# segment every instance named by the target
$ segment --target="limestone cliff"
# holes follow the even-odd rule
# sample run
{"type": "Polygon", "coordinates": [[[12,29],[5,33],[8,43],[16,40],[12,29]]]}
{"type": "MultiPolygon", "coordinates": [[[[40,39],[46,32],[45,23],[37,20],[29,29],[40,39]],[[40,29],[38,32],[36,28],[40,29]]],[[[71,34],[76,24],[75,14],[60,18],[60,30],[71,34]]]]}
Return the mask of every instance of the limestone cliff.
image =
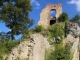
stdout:
{"type": "MultiPolygon", "coordinates": [[[[5,57],[7,60],[19,60],[17,59],[22,60],[27,60],[25,59],[34,60],[44,60],[45,56],[45,49],[49,49],[51,46],[50,47],[48,40],[47,42],[47,38],[40,34],[35,34],[31,35],[29,39],[25,41],[20,43],[18,46],[13,48],[10,54],[5,57]]],[[[65,46],[66,43],[72,43],[72,47],[71,50],[73,57],[73,59],[71,60],[79,60],[79,53],[78,49],[79,43],[79,37],[75,38],[71,35],[68,35],[67,38],[65,38],[63,42],[65,46]]],[[[53,49],[54,49],[54,48],[53,47],[53,49]]],[[[5,59],[4,58],[4,60],[5,60],[5,59]]]]}
{"type": "MultiPolygon", "coordinates": [[[[43,36],[43,35],[39,33],[34,33],[36,34],[32,34],[29,39],[26,39],[26,41],[22,42],[17,46],[13,48],[10,54],[5,56],[4,59],[5,60],[5,59],[10,60],[44,60],[45,58],[45,49],[53,49],[54,51],[54,47],[51,46],[47,40],[48,39],[47,36],[43,36]]],[[[76,24],[71,24],[70,29],[70,33],[67,37],[63,39],[63,44],[65,47],[66,42],[67,43],[71,44],[71,50],[72,56],[72,60],[79,60],[79,35],[80,27],[75,23],[76,24]]]]}
{"type": "Polygon", "coordinates": [[[9,55],[8,55],[4,57],[8,60],[19,60],[17,59],[22,60],[27,60],[25,59],[32,60],[44,60],[45,54],[45,49],[46,49],[50,48],[49,41],[48,43],[47,38],[40,34],[35,34],[31,35],[29,39],[25,41],[20,43],[17,47],[14,47],[9,55]]]}
{"type": "Polygon", "coordinates": [[[64,45],[68,43],[71,44],[71,50],[72,60],[79,60],[79,37],[75,38],[70,34],[67,36],[68,37],[64,39],[63,43],[64,45]]]}

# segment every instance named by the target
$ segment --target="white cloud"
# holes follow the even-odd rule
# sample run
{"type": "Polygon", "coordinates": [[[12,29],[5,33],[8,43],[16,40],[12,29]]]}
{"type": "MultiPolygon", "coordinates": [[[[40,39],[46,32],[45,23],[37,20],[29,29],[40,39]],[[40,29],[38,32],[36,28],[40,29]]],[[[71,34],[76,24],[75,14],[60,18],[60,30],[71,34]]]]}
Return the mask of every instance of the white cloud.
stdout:
{"type": "Polygon", "coordinates": [[[40,7],[40,3],[39,2],[35,0],[31,0],[31,2],[30,3],[35,5],[38,10],[40,7]]]}
{"type": "Polygon", "coordinates": [[[76,6],[77,11],[80,12],[80,0],[72,0],[66,3],[71,4],[75,4],[76,6]]]}

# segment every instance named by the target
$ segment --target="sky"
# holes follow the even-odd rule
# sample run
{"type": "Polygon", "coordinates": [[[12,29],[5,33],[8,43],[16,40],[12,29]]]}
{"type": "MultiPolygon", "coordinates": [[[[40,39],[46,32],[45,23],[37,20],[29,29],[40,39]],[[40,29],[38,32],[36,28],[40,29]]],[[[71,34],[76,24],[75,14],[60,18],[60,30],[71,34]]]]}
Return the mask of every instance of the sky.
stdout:
{"type": "MultiPolygon", "coordinates": [[[[35,20],[35,22],[33,26],[30,28],[34,28],[37,24],[40,18],[40,14],[43,8],[45,8],[46,5],[51,4],[62,4],[62,11],[67,13],[70,19],[71,18],[75,16],[73,15],[80,14],[80,0],[30,0],[31,6],[32,4],[33,9],[30,13],[30,18],[35,20]]],[[[6,32],[10,30],[11,29],[6,28],[4,23],[0,23],[0,32],[6,32]]],[[[55,12],[50,12],[53,13],[55,12]]]]}
{"type": "MultiPolygon", "coordinates": [[[[36,26],[40,18],[40,14],[43,8],[46,8],[44,7],[48,4],[62,4],[62,11],[67,13],[69,17],[69,19],[73,17],[75,16],[73,15],[80,14],[80,0],[31,0],[31,5],[33,6],[33,10],[34,11],[30,12],[30,18],[35,20],[35,24],[32,26],[36,26]]],[[[53,11],[52,13],[54,13],[53,11]]]]}

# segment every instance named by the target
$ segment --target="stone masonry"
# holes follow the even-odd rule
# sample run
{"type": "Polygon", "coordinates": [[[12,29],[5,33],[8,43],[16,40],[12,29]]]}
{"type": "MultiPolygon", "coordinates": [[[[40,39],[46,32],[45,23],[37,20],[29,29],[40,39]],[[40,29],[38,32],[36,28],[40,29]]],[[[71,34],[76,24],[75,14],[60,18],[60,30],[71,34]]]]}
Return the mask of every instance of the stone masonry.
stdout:
{"type": "Polygon", "coordinates": [[[40,15],[40,19],[38,23],[38,25],[43,25],[46,29],[50,24],[50,12],[51,10],[55,10],[56,12],[56,17],[55,15],[56,19],[56,23],[58,19],[58,18],[62,12],[62,4],[50,4],[46,6],[42,11],[40,15]]]}

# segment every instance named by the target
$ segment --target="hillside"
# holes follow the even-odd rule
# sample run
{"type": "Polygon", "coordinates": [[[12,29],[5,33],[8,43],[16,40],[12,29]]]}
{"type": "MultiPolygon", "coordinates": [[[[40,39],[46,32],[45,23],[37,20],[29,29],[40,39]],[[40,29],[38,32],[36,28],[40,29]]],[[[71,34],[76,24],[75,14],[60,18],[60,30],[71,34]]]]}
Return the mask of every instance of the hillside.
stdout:
{"type": "Polygon", "coordinates": [[[50,47],[50,46],[48,42],[46,37],[43,37],[43,35],[39,34],[36,33],[36,34],[31,35],[29,39],[25,41],[20,43],[17,47],[13,48],[10,54],[7,56],[5,57],[8,57],[8,60],[14,60],[18,59],[23,60],[29,59],[30,60],[44,60],[45,53],[45,49],[51,48],[50,47]]]}
{"type": "Polygon", "coordinates": [[[73,0],[68,2],[67,0],[60,3],[61,2],[56,0],[53,2],[54,1],[45,0],[47,1],[39,0],[0,0],[0,33],[0,60],[80,60],[80,15],[78,14],[76,14],[73,18],[72,16],[76,13],[80,11],[79,6],[78,7],[80,0],[76,1],[78,0],[73,1],[73,0]],[[78,10],[76,12],[74,8],[66,4],[72,4],[76,5],[76,6],[78,10]],[[66,7],[68,6],[68,10],[66,7]],[[50,3],[50,4],[47,3],[51,2],[50,3]],[[33,25],[37,24],[36,25],[36,26],[33,25]],[[56,3],[58,4],[53,4],[56,3]],[[40,18],[39,16],[40,13],[40,18]],[[68,3],[65,3],[66,2],[68,3]],[[64,5],[64,8],[63,7],[64,5]],[[64,13],[63,11],[64,10],[64,13]]]}
{"type": "MultiPolygon", "coordinates": [[[[22,42],[20,42],[20,44],[13,48],[11,52],[7,55],[4,55],[4,59],[2,60],[7,60],[5,59],[10,60],[50,60],[48,59],[52,60],[50,59],[52,58],[48,57],[52,55],[50,54],[52,50],[53,51],[55,52],[56,49],[56,52],[58,52],[58,48],[57,51],[56,48],[57,46],[60,50],[64,48],[65,49],[66,49],[68,50],[65,50],[66,51],[63,50],[61,51],[64,51],[65,54],[63,55],[60,56],[66,56],[65,58],[67,58],[67,56],[66,54],[69,53],[68,54],[69,56],[68,55],[69,59],[74,60],[79,60],[79,48],[78,50],[79,46],[79,38],[78,34],[75,34],[79,32],[80,27],[75,23],[74,22],[70,29],[70,32],[65,39],[64,37],[61,43],[53,44],[56,42],[54,40],[56,39],[51,39],[51,41],[49,41],[49,36],[44,34],[46,33],[43,31],[39,33],[38,32],[30,35],[29,38],[22,42]],[[67,48],[67,45],[70,46],[70,49],[68,46],[68,49],[67,48]],[[76,28],[77,26],[77,30],[76,28]],[[58,46],[59,44],[59,48],[58,46]],[[61,45],[61,49],[60,47],[61,45]],[[76,31],[78,32],[75,32],[76,31]]],[[[52,54],[54,55],[53,52],[52,54]]],[[[62,54],[63,54],[63,53],[60,53],[62,54]]]]}

